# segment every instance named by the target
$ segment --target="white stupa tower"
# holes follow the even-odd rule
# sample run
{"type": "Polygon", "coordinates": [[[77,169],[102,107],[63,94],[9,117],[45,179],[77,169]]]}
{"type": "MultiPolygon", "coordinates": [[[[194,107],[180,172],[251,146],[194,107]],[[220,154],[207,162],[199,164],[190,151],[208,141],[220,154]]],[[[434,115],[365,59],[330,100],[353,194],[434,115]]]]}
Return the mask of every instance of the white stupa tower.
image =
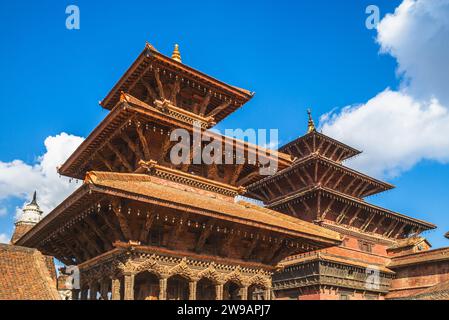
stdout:
{"type": "Polygon", "coordinates": [[[22,214],[18,217],[15,223],[15,228],[14,233],[12,237],[11,242],[13,245],[18,240],[27,232],[32,228],[41,220],[43,212],[40,208],[37,202],[37,195],[36,190],[33,195],[32,201],[24,206],[22,210],[22,214]]]}

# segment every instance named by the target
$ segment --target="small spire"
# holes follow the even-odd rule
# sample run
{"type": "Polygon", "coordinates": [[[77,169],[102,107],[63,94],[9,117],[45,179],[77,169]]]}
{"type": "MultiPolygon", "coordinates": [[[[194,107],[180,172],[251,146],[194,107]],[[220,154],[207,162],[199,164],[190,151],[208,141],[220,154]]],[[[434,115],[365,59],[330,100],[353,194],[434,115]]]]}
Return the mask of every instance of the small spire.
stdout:
{"type": "Polygon", "coordinates": [[[35,190],[33,196],[31,203],[29,204],[37,205],[37,193],[35,190]]]}
{"type": "Polygon", "coordinates": [[[181,60],[181,55],[179,49],[179,45],[177,44],[176,43],[171,57],[174,61],[175,60],[179,62],[183,62],[181,60]]]}
{"type": "Polygon", "coordinates": [[[315,125],[311,114],[311,110],[309,109],[307,110],[308,116],[308,128],[307,133],[310,133],[316,131],[315,125]]]}

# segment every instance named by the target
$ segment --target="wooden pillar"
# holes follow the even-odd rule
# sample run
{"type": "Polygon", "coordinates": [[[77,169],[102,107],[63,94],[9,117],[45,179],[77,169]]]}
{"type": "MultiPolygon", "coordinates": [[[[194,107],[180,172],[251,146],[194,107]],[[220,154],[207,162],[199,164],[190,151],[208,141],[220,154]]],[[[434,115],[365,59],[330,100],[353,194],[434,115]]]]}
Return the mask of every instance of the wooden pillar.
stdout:
{"type": "Polygon", "coordinates": [[[245,286],[240,289],[241,300],[248,300],[248,286],[245,286]]]}
{"type": "Polygon", "coordinates": [[[97,300],[98,287],[98,283],[96,282],[92,282],[89,287],[90,287],[89,300],[97,300]]]}
{"type": "Polygon", "coordinates": [[[223,289],[224,285],[222,284],[217,284],[216,286],[215,284],[216,300],[223,300],[223,289]]]}
{"type": "Polygon", "coordinates": [[[81,291],[80,299],[83,300],[87,300],[88,296],[88,290],[87,288],[83,288],[81,291]]]}
{"type": "Polygon", "coordinates": [[[271,300],[271,288],[266,288],[268,289],[264,289],[264,300],[271,300]]]}
{"type": "Polygon", "coordinates": [[[72,300],[80,300],[80,294],[81,290],[77,289],[73,289],[72,292],[72,300]]]}
{"type": "Polygon", "coordinates": [[[110,281],[112,281],[111,288],[111,300],[120,300],[120,279],[118,278],[114,278],[110,281]]]}
{"type": "Polygon", "coordinates": [[[103,279],[100,284],[100,299],[103,300],[108,300],[109,284],[109,282],[110,280],[106,278],[107,279],[103,279]]]}
{"type": "Polygon", "coordinates": [[[159,300],[166,300],[167,298],[167,278],[160,278],[159,281],[159,300]]]}
{"type": "Polygon", "coordinates": [[[196,293],[197,285],[197,281],[190,281],[189,284],[189,300],[196,300],[196,293]]]}
{"type": "Polygon", "coordinates": [[[134,274],[128,273],[127,272],[124,276],[124,300],[134,300],[134,274]]]}

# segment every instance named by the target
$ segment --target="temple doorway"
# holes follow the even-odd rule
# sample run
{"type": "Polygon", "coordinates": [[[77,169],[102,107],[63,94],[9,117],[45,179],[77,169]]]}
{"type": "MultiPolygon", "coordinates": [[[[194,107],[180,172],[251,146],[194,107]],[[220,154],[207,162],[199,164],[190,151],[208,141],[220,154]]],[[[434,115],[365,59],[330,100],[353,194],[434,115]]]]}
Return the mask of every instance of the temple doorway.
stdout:
{"type": "Polygon", "coordinates": [[[256,284],[254,284],[248,287],[248,300],[264,300],[264,297],[265,289],[263,286],[256,284]]]}
{"type": "Polygon", "coordinates": [[[224,285],[223,290],[223,300],[241,300],[241,296],[240,292],[241,286],[240,286],[236,283],[232,281],[229,281],[224,285]]]}
{"type": "Polygon", "coordinates": [[[147,271],[146,271],[136,275],[134,284],[135,300],[157,300],[159,296],[159,280],[157,276],[147,271]]]}
{"type": "Polygon", "coordinates": [[[215,289],[216,285],[210,280],[206,278],[203,278],[197,282],[197,300],[215,300],[216,298],[216,291],[215,289]]]}
{"type": "Polygon", "coordinates": [[[188,280],[178,275],[177,275],[170,277],[167,282],[167,300],[188,300],[189,296],[189,284],[188,280]]]}

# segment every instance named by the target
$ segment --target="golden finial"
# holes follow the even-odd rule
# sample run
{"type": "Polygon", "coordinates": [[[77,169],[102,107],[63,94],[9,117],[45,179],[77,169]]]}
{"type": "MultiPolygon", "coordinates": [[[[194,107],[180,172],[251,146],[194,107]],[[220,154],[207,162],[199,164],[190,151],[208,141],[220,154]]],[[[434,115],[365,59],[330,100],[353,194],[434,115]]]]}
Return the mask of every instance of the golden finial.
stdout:
{"type": "Polygon", "coordinates": [[[309,109],[307,110],[308,116],[308,128],[307,133],[310,133],[316,131],[315,125],[313,119],[312,120],[311,110],[309,109]]]}
{"type": "Polygon", "coordinates": [[[179,45],[177,44],[176,43],[171,57],[174,61],[175,60],[179,62],[183,62],[181,60],[181,57],[179,49],[179,45]]]}

